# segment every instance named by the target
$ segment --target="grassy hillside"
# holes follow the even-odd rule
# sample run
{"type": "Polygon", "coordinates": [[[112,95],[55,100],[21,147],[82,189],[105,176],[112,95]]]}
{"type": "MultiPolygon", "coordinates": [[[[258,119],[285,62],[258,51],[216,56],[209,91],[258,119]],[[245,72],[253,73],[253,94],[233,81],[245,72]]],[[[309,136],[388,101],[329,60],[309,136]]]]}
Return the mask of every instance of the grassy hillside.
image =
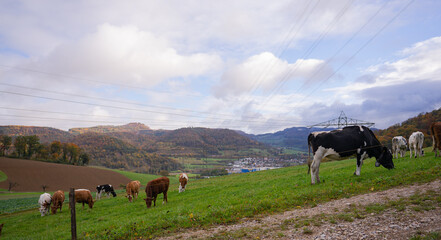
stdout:
{"type": "MultiPolygon", "coordinates": [[[[369,192],[383,190],[398,186],[431,181],[441,177],[441,163],[440,158],[435,159],[434,154],[426,149],[426,156],[420,159],[401,158],[395,161],[395,170],[388,170],[381,167],[375,168],[373,159],[366,160],[360,176],[354,176],[355,164],[355,159],[323,163],[320,170],[320,176],[323,183],[314,186],[310,185],[310,175],[306,175],[306,166],[299,166],[245,174],[239,174],[194,181],[190,181],[186,192],[178,193],[178,183],[173,183],[170,188],[168,204],[162,206],[162,195],[160,195],[155,208],[147,209],[142,199],[146,193],[140,194],[140,199],[133,203],[129,203],[122,193],[116,198],[104,199],[97,202],[92,210],[83,209],[77,204],[77,227],[80,238],[86,239],[105,238],[112,239],[121,238],[125,239],[138,237],[149,238],[164,234],[169,234],[184,228],[204,227],[216,224],[225,224],[237,222],[241,218],[282,211],[294,208],[301,208],[314,206],[319,203],[369,192]]],[[[40,217],[37,208],[29,211],[0,215],[0,222],[6,223],[1,236],[5,239],[33,239],[48,238],[52,239],[69,238],[70,216],[65,210],[60,214],[40,217]]]]}

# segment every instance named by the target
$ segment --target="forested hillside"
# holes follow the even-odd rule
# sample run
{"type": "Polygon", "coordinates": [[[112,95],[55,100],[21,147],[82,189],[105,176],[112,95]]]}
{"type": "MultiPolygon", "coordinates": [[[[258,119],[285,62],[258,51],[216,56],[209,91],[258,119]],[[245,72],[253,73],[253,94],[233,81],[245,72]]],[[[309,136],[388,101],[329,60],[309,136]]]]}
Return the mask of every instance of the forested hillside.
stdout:
{"type": "Polygon", "coordinates": [[[0,135],[6,135],[15,137],[20,136],[25,136],[38,135],[40,142],[45,143],[50,143],[53,141],[67,142],[70,140],[71,134],[65,131],[53,128],[47,127],[22,126],[11,125],[7,126],[0,126],[0,135]]]}
{"type": "Polygon", "coordinates": [[[99,126],[87,128],[75,128],[69,129],[69,133],[76,134],[89,133],[87,132],[103,133],[124,132],[137,132],[141,130],[149,130],[151,129],[147,126],[141,123],[129,123],[129,124],[118,126],[109,125],[99,126]]]}
{"type": "Polygon", "coordinates": [[[244,136],[239,135],[234,131],[226,129],[192,128],[185,128],[174,130],[152,130],[143,124],[137,123],[132,123],[121,126],[104,126],[70,129],[69,132],[50,128],[38,127],[4,126],[0,126],[0,130],[3,134],[14,138],[30,134],[39,137],[49,144],[55,141],[72,143],[78,146],[90,156],[89,164],[149,173],[157,173],[161,170],[173,171],[178,169],[182,166],[172,158],[205,158],[209,157],[224,158],[234,158],[245,157],[256,148],[270,153],[270,147],[244,136]]]}
{"type": "Polygon", "coordinates": [[[394,136],[402,136],[408,139],[411,134],[416,131],[420,131],[424,133],[425,136],[424,141],[424,147],[432,146],[432,138],[429,130],[430,126],[433,122],[441,121],[441,108],[428,113],[421,113],[417,116],[409,119],[400,123],[394,125],[386,129],[376,131],[375,133],[382,144],[387,145],[387,146],[391,145],[391,141],[394,136]]]}
{"type": "Polygon", "coordinates": [[[75,136],[72,141],[79,146],[92,157],[91,164],[100,165],[111,168],[126,169],[138,172],[151,173],[157,174],[161,170],[173,171],[179,168],[180,164],[172,159],[155,153],[150,153],[145,150],[138,148],[133,145],[115,137],[96,133],[86,133],[75,136]]]}

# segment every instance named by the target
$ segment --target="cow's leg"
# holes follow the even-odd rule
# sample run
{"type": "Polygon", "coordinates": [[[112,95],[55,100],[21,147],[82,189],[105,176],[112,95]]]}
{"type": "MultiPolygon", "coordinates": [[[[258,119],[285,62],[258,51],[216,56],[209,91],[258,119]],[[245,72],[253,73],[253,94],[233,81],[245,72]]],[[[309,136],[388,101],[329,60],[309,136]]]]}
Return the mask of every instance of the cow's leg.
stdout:
{"type": "Polygon", "coordinates": [[[96,199],[99,200],[100,200],[101,193],[99,190],[96,195],[96,199]]]}
{"type": "Polygon", "coordinates": [[[164,192],[163,194],[164,196],[163,203],[164,205],[167,201],[167,192],[164,192]]]}
{"type": "Polygon", "coordinates": [[[153,197],[154,206],[156,206],[156,196],[153,197]]]}
{"type": "Polygon", "coordinates": [[[357,165],[355,173],[354,171],[354,175],[355,175],[359,176],[361,172],[361,167],[363,164],[363,160],[364,160],[366,156],[366,152],[364,152],[360,155],[361,154],[357,154],[357,165]]]}
{"type": "Polygon", "coordinates": [[[326,151],[327,150],[322,147],[319,147],[319,148],[314,155],[313,162],[312,160],[311,167],[311,184],[320,183],[319,174],[319,169],[320,163],[323,158],[326,151]]]}

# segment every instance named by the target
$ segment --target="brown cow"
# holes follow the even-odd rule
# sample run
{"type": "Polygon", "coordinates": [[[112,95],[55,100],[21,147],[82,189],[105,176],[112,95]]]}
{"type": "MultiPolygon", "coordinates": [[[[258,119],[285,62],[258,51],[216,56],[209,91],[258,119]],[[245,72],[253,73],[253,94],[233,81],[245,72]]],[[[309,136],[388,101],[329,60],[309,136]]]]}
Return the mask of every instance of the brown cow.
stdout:
{"type": "Polygon", "coordinates": [[[438,151],[440,151],[441,149],[441,122],[435,122],[431,124],[430,128],[432,136],[433,142],[433,151],[435,151],[435,157],[439,156],[438,155],[438,151]]]}
{"type": "Polygon", "coordinates": [[[132,202],[133,197],[134,198],[136,199],[138,195],[139,190],[141,186],[140,181],[137,180],[129,182],[126,186],[126,192],[127,196],[126,197],[128,198],[129,202],[132,202]]]}
{"type": "Polygon", "coordinates": [[[184,191],[188,181],[188,177],[187,174],[183,173],[181,175],[180,173],[179,180],[180,183],[179,188],[179,193],[183,192],[184,191]]]}
{"type": "Polygon", "coordinates": [[[51,205],[52,214],[56,214],[57,209],[59,208],[61,213],[63,203],[65,199],[65,196],[63,191],[61,190],[59,190],[55,192],[52,197],[52,207],[51,205]]]}
{"type": "Polygon", "coordinates": [[[92,210],[94,203],[91,192],[87,189],[76,189],[75,192],[75,202],[78,203],[82,203],[84,210],[84,204],[87,203],[92,210]]]}
{"type": "Polygon", "coordinates": [[[158,194],[163,193],[164,198],[163,199],[163,205],[165,200],[166,203],[167,201],[167,193],[169,186],[169,179],[166,177],[162,177],[155,179],[148,182],[146,187],[145,190],[147,199],[143,199],[146,201],[147,208],[151,208],[152,199],[154,203],[154,206],[156,206],[156,199],[158,194]]]}

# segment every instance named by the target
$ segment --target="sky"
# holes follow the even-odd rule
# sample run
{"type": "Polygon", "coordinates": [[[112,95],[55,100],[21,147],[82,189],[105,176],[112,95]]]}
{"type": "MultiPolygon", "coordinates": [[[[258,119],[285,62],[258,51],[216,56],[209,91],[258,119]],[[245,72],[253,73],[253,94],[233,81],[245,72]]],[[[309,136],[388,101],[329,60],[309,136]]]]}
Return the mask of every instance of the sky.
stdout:
{"type": "Polygon", "coordinates": [[[102,1],[0,0],[0,125],[18,125],[51,127],[66,130],[77,127],[88,127],[100,125],[119,125],[135,122],[143,123],[153,129],[175,129],[186,127],[228,128],[255,134],[275,132],[290,127],[309,126],[335,118],[343,111],[347,117],[375,123],[375,127],[383,129],[425,112],[441,108],[441,0],[398,0],[394,1],[350,0],[280,0],[276,1],[244,0],[207,1],[203,0],[176,1],[172,0],[102,1]]]}

